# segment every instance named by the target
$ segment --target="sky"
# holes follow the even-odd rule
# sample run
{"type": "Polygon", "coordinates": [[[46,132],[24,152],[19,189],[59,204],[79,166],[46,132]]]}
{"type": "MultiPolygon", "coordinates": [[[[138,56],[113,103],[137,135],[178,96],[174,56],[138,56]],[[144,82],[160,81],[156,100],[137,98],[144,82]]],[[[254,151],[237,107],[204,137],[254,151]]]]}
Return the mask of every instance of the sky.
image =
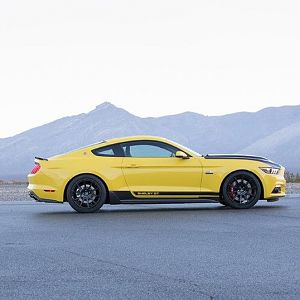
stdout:
{"type": "Polygon", "coordinates": [[[108,101],[139,116],[158,116],[190,111],[208,115],[220,115],[241,111],[256,111],[265,107],[300,104],[300,1],[256,0],[247,1],[233,0],[218,1],[214,0],[179,1],[175,0],[127,0],[93,0],[56,0],[46,1],[0,0],[0,138],[7,137],[62,117],[89,111],[102,102],[108,101]]]}

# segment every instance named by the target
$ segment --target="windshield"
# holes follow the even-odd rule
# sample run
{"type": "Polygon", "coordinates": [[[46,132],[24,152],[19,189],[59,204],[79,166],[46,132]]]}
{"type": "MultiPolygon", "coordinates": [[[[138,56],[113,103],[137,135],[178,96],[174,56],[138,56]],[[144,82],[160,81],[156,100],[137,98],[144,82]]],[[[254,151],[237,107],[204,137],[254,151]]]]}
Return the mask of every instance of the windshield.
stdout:
{"type": "Polygon", "coordinates": [[[183,150],[185,150],[192,153],[193,155],[198,156],[202,156],[202,155],[195,151],[191,149],[176,142],[172,141],[173,143],[183,150]]]}

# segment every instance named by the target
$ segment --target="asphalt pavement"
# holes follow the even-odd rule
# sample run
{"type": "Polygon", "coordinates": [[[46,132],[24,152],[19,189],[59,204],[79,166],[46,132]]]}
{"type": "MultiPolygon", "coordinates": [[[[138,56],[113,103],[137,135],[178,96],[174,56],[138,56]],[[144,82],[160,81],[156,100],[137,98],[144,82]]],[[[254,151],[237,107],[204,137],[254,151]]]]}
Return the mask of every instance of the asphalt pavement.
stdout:
{"type": "Polygon", "coordinates": [[[300,299],[300,198],[286,198],[276,203],[268,203],[261,201],[251,210],[234,210],[215,204],[141,205],[104,206],[100,212],[95,214],[77,214],[66,204],[43,204],[27,201],[0,203],[0,299],[7,299],[300,299]]]}

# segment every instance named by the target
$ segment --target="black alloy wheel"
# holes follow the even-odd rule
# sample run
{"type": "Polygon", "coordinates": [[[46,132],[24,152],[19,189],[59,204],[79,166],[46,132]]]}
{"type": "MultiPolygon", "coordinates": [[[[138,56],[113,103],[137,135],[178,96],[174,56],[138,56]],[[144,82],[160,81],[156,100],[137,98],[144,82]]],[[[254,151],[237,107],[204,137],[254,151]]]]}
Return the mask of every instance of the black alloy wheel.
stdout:
{"type": "Polygon", "coordinates": [[[81,175],[71,180],[69,184],[66,192],[67,200],[72,208],[78,212],[83,213],[90,213],[98,211],[106,201],[107,193],[106,189],[103,183],[96,176],[90,175],[81,175]]]}
{"type": "Polygon", "coordinates": [[[249,172],[243,171],[240,171],[233,173],[226,178],[222,187],[222,200],[225,204],[233,208],[250,208],[254,206],[260,198],[261,192],[261,187],[259,182],[255,175],[249,172]]]}

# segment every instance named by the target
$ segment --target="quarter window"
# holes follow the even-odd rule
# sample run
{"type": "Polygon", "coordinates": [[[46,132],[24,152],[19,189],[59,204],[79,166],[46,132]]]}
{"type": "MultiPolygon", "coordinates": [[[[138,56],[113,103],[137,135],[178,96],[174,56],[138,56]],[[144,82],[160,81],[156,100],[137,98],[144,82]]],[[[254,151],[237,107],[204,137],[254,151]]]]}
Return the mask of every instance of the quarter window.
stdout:
{"type": "Polygon", "coordinates": [[[114,152],[111,146],[107,146],[109,147],[104,147],[96,149],[95,149],[92,151],[95,155],[100,156],[115,156],[114,152]]]}
{"type": "Polygon", "coordinates": [[[113,157],[123,157],[124,155],[123,151],[119,144],[115,144],[113,145],[102,147],[92,150],[92,153],[96,155],[96,156],[113,157]]]}

